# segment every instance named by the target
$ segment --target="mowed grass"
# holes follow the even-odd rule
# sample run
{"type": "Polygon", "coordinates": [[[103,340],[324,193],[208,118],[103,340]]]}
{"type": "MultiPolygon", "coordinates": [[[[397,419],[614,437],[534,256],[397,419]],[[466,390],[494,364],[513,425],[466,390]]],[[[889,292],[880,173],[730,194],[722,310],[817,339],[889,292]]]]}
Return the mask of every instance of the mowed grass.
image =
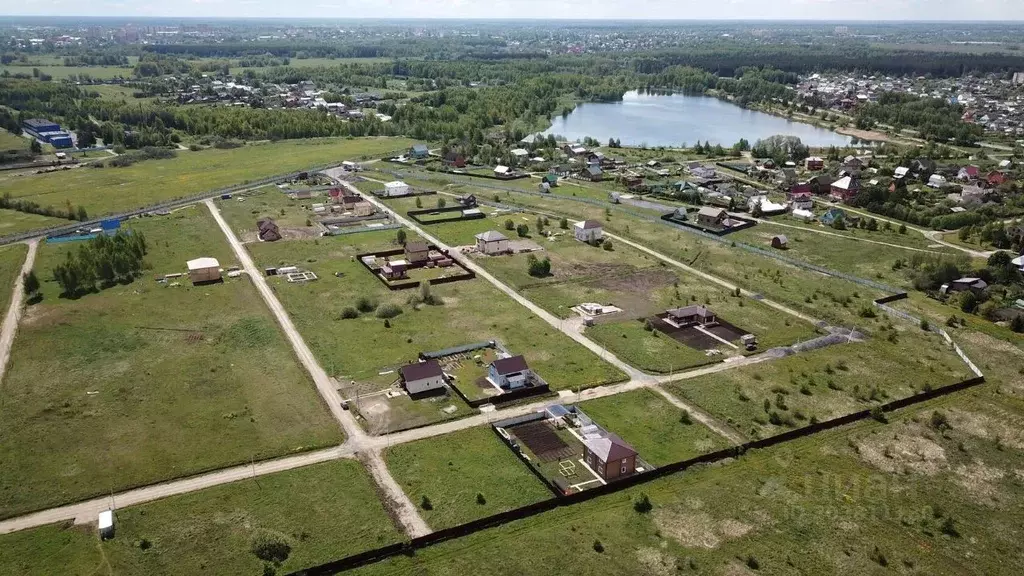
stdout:
{"type": "Polygon", "coordinates": [[[865,342],[840,345],[668,385],[667,389],[681,397],[685,397],[752,438],[766,437],[811,423],[830,419],[918,393],[928,388],[937,388],[963,380],[969,376],[968,369],[937,335],[923,332],[916,326],[897,324],[865,342]],[[898,335],[895,343],[888,340],[885,334],[894,332],[898,335]]]}
{"type": "Polygon", "coordinates": [[[24,150],[29,148],[31,144],[31,140],[22,136],[17,135],[0,128],[0,151],[17,150],[24,150]]]}
{"type": "Polygon", "coordinates": [[[346,460],[319,464],[116,510],[115,539],[99,543],[95,526],[54,525],[0,536],[0,575],[44,574],[91,575],[101,566],[103,574],[222,575],[262,573],[264,563],[251,552],[252,540],[263,534],[271,534],[291,547],[287,560],[278,568],[280,574],[301,569],[339,557],[396,542],[401,538],[385,511],[366,472],[357,462],[346,460]]]}
{"type": "Polygon", "coordinates": [[[90,215],[95,216],[122,211],[246,182],[330,163],[373,156],[408,147],[412,141],[399,138],[313,139],[253,144],[233,149],[208,149],[196,152],[182,151],[173,159],[144,161],[125,168],[87,168],[9,180],[11,196],[31,200],[45,206],[63,206],[66,202],[85,207],[90,215]]]}
{"type": "Polygon", "coordinates": [[[413,502],[418,506],[425,521],[434,529],[441,529],[528,504],[553,497],[551,493],[495,434],[489,427],[484,426],[390,448],[386,453],[386,460],[390,471],[413,502]],[[422,498],[428,497],[432,510],[422,509],[422,498]],[[478,503],[477,494],[483,495],[484,503],[478,503]]]}
{"type": "MultiPolygon", "coordinates": [[[[894,421],[886,426],[870,420],[768,449],[753,451],[723,465],[694,469],[572,507],[566,507],[353,571],[356,575],[419,575],[431,576],[485,573],[502,576],[568,574],[576,576],[678,574],[851,574],[914,573],[935,575],[1014,574],[1024,572],[1024,560],[1017,554],[1019,526],[1024,525],[1024,510],[1010,504],[1024,498],[1024,489],[1011,471],[1022,466],[1024,452],[1003,442],[1005,452],[998,451],[999,439],[963,425],[941,433],[928,425],[932,411],[951,413],[963,397],[956,396],[893,415],[894,421]],[[654,507],[648,514],[637,513],[632,505],[641,494],[648,495],[654,507]],[[895,444],[891,459],[880,455],[886,444],[895,444]],[[941,529],[950,520],[952,536],[941,529]],[[988,474],[979,482],[978,469],[988,474]]],[[[984,415],[990,417],[1013,406],[990,394],[993,404],[984,415]]]]}
{"type": "MultiPolygon", "coordinates": [[[[556,389],[585,388],[624,379],[624,375],[502,293],[481,277],[430,288],[432,293],[443,300],[442,306],[411,305],[408,298],[418,294],[418,290],[390,291],[355,259],[356,254],[397,248],[395,230],[316,239],[247,245],[259,266],[295,265],[317,273],[319,281],[291,285],[279,277],[271,279],[272,286],[326,371],[343,383],[356,382],[355,386],[365,393],[382,389],[379,373],[415,360],[420,352],[491,340],[501,341],[511,352],[524,355],[529,365],[556,389]],[[361,296],[379,305],[396,304],[403,312],[389,321],[389,328],[371,312],[354,319],[339,319],[345,307],[354,307],[361,296]]],[[[392,374],[388,383],[398,378],[392,374]]],[[[410,242],[416,235],[409,233],[410,242]]]]}
{"type": "Polygon", "coordinates": [[[28,246],[24,244],[14,244],[0,247],[0,318],[5,318],[13,291],[14,285],[28,252],[28,246]]]}
{"type": "Polygon", "coordinates": [[[692,418],[688,424],[682,422],[682,411],[648,388],[635,391],[580,403],[579,408],[605,429],[618,435],[636,449],[641,458],[656,466],[663,465],[683,460],[705,453],[728,447],[731,443],[692,418]]]}
{"type": "Polygon", "coordinates": [[[201,206],[178,211],[172,217],[132,220],[128,226],[147,235],[149,271],[138,280],[74,300],[59,299],[59,287],[49,279],[52,269],[76,243],[41,245],[35,268],[43,284],[43,302],[28,308],[13,347],[0,416],[0,516],[7,516],[221,467],[330,445],[339,442],[342,435],[324,407],[306,373],[299,367],[263,302],[245,277],[210,286],[193,287],[185,277],[179,287],[156,284],[151,275],[184,271],[186,260],[202,256],[216,257],[225,268],[234,261],[210,214],[201,206]]]}
{"type": "Polygon", "coordinates": [[[0,209],[0,237],[40,229],[69,224],[71,221],[64,219],[51,217],[5,209],[0,209]]]}

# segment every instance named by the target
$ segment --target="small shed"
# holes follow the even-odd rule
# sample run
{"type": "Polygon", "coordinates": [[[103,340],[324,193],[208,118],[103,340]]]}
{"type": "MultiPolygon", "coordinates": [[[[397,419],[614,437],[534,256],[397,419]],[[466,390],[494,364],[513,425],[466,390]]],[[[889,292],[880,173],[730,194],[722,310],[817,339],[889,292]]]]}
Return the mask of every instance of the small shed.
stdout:
{"type": "Polygon", "coordinates": [[[221,273],[219,263],[217,259],[210,257],[201,257],[187,262],[190,280],[195,284],[213,282],[221,280],[221,273]]]}
{"type": "Polygon", "coordinates": [[[108,509],[100,512],[98,518],[98,529],[101,540],[105,540],[110,539],[114,537],[114,519],[112,510],[108,509]]]}
{"type": "Polygon", "coordinates": [[[788,238],[784,235],[774,235],[771,241],[772,248],[779,249],[788,249],[788,238]]]}

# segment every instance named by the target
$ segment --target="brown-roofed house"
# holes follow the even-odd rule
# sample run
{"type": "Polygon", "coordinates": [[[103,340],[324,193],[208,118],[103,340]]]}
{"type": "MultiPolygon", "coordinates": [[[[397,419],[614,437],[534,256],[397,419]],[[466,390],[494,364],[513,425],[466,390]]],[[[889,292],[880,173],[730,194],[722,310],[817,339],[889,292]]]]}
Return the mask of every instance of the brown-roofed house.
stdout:
{"type": "Polygon", "coordinates": [[[705,326],[716,322],[716,315],[704,305],[692,305],[674,309],[667,310],[666,322],[673,324],[679,327],[694,325],[705,326]]]}
{"type": "Polygon", "coordinates": [[[278,227],[272,218],[266,218],[257,220],[258,234],[259,240],[270,242],[276,241],[282,238],[278,227]]]}
{"type": "Polygon", "coordinates": [[[411,263],[417,263],[427,261],[429,257],[429,249],[427,243],[420,241],[414,241],[412,242],[407,242],[405,246],[405,258],[411,263]]]}
{"type": "Polygon", "coordinates": [[[615,434],[608,434],[608,436],[599,438],[589,438],[584,441],[584,462],[602,478],[606,480],[611,480],[631,475],[635,472],[637,452],[627,443],[615,434]]]}
{"type": "Polygon", "coordinates": [[[400,369],[402,382],[410,396],[416,395],[443,389],[446,383],[442,370],[436,358],[406,365],[400,369]]]}
{"type": "Polygon", "coordinates": [[[522,355],[519,355],[510,357],[499,359],[491,363],[488,372],[488,379],[498,387],[506,390],[520,388],[529,384],[532,376],[532,372],[522,355]]]}

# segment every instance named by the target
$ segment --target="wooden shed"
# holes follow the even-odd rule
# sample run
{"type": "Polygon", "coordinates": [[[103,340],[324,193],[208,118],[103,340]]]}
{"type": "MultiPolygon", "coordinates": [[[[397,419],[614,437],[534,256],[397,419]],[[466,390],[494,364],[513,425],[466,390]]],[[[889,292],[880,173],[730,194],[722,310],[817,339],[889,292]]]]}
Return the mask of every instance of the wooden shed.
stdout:
{"type": "Polygon", "coordinates": [[[189,276],[193,284],[197,284],[217,281],[221,279],[220,265],[217,259],[210,257],[202,257],[187,262],[189,276]]]}
{"type": "Polygon", "coordinates": [[[772,237],[771,244],[772,248],[779,249],[788,249],[788,238],[784,235],[776,235],[772,237]]]}

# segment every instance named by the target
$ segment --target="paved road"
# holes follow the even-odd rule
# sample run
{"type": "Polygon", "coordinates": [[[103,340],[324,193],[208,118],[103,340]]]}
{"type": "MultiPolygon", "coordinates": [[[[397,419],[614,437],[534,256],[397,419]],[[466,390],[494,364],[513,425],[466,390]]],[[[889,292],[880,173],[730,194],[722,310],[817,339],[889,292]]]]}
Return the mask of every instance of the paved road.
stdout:
{"type": "MultiPolygon", "coordinates": [[[[281,326],[288,340],[300,361],[312,377],[319,393],[332,414],[347,434],[346,445],[355,450],[362,448],[365,443],[367,436],[350,412],[342,408],[342,397],[325,371],[320,365],[268,284],[260,270],[256,267],[249,254],[219,212],[212,200],[205,200],[206,204],[229,242],[237,258],[281,326]]],[[[378,485],[387,495],[392,505],[392,510],[409,536],[419,536],[430,532],[429,528],[419,515],[415,507],[388,472],[379,451],[371,449],[362,454],[364,461],[378,485]]]]}
{"type": "Polygon", "coordinates": [[[23,276],[33,268],[37,252],[39,239],[34,239],[28,243],[29,250],[20,272],[16,278],[9,308],[0,330],[0,382],[2,382],[19,322],[22,314],[24,299],[23,276]]]}
{"type": "Polygon", "coordinates": [[[78,524],[96,522],[99,512],[113,507],[120,508],[187,493],[224,484],[338,459],[355,457],[351,447],[343,445],[331,448],[249,465],[232,467],[201,475],[149,486],[74,504],[50,509],[0,522],[0,534],[38,527],[53,523],[72,520],[78,524]]]}

